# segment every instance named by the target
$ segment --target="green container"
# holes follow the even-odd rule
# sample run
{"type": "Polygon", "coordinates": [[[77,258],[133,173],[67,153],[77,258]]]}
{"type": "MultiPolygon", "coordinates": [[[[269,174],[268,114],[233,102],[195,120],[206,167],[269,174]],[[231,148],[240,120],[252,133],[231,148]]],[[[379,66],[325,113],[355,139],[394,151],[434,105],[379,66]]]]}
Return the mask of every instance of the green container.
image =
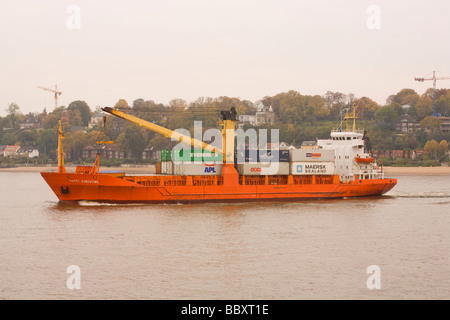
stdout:
{"type": "Polygon", "coordinates": [[[196,162],[200,162],[204,161],[208,162],[215,161],[222,161],[223,158],[221,154],[217,154],[202,150],[203,149],[179,149],[181,150],[176,150],[172,151],[172,159],[173,161],[184,162],[189,162],[187,161],[196,162]]]}
{"type": "Polygon", "coordinates": [[[161,150],[161,161],[164,162],[171,161],[171,150],[166,149],[162,149],[164,150],[161,150]]]}

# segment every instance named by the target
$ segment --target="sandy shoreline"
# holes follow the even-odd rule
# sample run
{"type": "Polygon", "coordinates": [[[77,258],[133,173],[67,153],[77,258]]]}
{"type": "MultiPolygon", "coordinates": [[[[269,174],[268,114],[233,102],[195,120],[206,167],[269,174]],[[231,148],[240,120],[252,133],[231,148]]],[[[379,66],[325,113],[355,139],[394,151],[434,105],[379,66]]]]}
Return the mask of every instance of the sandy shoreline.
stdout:
{"type": "MultiPolygon", "coordinates": [[[[139,167],[104,167],[100,166],[100,171],[113,171],[124,172],[128,174],[155,174],[156,170],[155,166],[139,167]]],[[[54,166],[50,167],[48,166],[36,167],[38,166],[20,166],[22,167],[8,168],[0,168],[0,172],[56,172],[58,167],[54,166]]],[[[67,172],[74,172],[76,168],[75,166],[65,166],[67,172]]]]}
{"type": "MultiPolygon", "coordinates": [[[[385,175],[387,176],[410,175],[450,175],[450,167],[384,167],[385,175]]],[[[155,174],[155,167],[153,164],[152,166],[140,167],[101,167],[100,170],[103,171],[115,171],[124,172],[128,174],[155,174]]],[[[58,167],[51,167],[45,166],[41,167],[29,166],[22,166],[24,167],[8,168],[0,168],[0,172],[40,172],[44,171],[51,172],[56,172],[58,167]]],[[[75,166],[67,166],[66,169],[69,172],[75,172],[75,166]]]]}

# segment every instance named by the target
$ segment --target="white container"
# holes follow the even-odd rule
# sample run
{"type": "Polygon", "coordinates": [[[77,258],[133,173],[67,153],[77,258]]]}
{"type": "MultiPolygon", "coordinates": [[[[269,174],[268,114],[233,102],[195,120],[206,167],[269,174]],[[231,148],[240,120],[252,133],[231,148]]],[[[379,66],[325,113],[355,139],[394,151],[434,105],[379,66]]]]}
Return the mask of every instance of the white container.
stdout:
{"type": "Polygon", "coordinates": [[[222,162],[179,162],[173,164],[173,174],[176,175],[221,175],[223,164],[222,162]]]}
{"type": "Polygon", "coordinates": [[[289,162],[281,162],[259,163],[251,163],[237,164],[237,170],[240,175],[259,175],[257,176],[266,175],[289,175],[289,162]]]}
{"type": "Polygon", "coordinates": [[[334,150],[314,149],[296,149],[294,150],[290,150],[290,161],[293,162],[334,162],[334,150]]]}
{"type": "Polygon", "coordinates": [[[173,166],[174,166],[172,161],[165,161],[161,162],[161,174],[169,175],[173,175],[173,166]]]}
{"type": "Polygon", "coordinates": [[[334,162],[292,162],[291,167],[290,174],[295,175],[333,175],[335,171],[335,167],[334,162]]]}

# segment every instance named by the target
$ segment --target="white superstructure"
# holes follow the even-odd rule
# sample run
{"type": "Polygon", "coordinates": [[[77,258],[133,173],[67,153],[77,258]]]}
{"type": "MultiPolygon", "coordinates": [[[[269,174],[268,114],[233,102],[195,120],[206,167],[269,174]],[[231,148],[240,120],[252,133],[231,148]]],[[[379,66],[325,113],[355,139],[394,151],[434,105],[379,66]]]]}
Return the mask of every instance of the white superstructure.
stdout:
{"type": "Polygon", "coordinates": [[[317,142],[318,147],[327,150],[334,150],[335,164],[335,173],[340,176],[341,181],[345,182],[352,181],[356,179],[362,180],[365,179],[376,179],[383,178],[384,174],[374,161],[371,155],[365,149],[364,131],[355,129],[355,109],[353,109],[353,113],[351,116],[348,112],[343,120],[347,122],[346,130],[343,130],[342,123],[337,130],[332,130],[331,135],[331,139],[319,140],[317,142]],[[353,119],[353,128],[349,130],[348,125],[348,120],[353,119]]]}

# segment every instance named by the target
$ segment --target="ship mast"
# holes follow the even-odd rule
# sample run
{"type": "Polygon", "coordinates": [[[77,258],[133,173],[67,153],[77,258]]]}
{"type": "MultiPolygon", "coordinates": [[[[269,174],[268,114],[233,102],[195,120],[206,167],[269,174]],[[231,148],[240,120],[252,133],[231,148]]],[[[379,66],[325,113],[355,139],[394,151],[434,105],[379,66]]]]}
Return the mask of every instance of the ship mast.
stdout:
{"type": "Polygon", "coordinates": [[[59,121],[58,124],[58,173],[65,173],[66,171],[64,165],[64,156],[63,145],[62,141],[64,138],[63,132],[62,130],[61,121],[59,121]]]}
{"type": "Polygon", "coordinates": [[[224,162],[229,163],[234,163],[234,152],[235,144],[234,146],[235,138],[235,123],[237,120],[237,114],[233,106],[230,111],[223,111],[221,112],[223,123],[221,126],[222,132],[222,139],[223,153],[225,156],[224,162]]]}
{"type": "Polygon", "coordinates": [[[349,127],[349,120],[353,120],[352,131],[352,132],[356,132],[356,118],[357,120],[356,113],[356,107],[354,104],[350,113],[347,108],[344,118],[338,127],[338,131],[342,131],[344,122],[345,122],[345,130],[346,132],[350,132],[349,127]]]}

